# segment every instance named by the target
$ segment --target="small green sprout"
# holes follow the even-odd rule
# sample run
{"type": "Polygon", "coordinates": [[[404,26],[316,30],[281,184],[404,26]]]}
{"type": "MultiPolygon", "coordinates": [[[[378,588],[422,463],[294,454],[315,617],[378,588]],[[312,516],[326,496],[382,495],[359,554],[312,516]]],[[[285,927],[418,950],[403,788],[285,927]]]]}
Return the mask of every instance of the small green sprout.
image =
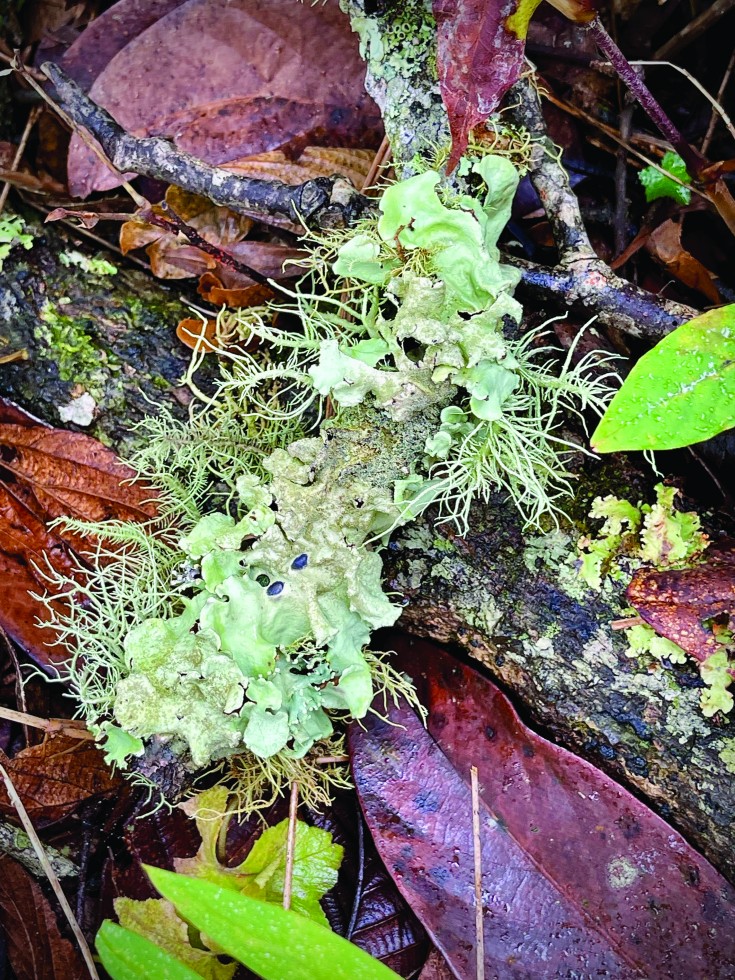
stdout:
{"type": "Polygon", "coordinates": [[[691,200],[691,190],[682,184],[691,184],[691,176],[688,174],[684,160],[674,151],[668,151],[661,160],[661,169],[649,165],[639,172],[638,177],[645,190],[646,201],[651,202],[660,198],[670,198],[683,205],[689,204],[691,200]]]}

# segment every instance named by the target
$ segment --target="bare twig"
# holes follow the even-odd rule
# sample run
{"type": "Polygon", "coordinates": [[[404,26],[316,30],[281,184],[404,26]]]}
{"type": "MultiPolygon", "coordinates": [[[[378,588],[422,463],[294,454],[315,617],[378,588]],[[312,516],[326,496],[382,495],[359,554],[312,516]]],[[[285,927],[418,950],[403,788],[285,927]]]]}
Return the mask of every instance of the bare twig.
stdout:
{"type": "Polygon", "coordinates": [[[212,167],[188,153],[179,150],[167,140],[155,137],[137,138],[126,132],[106,111],[91,100],[53,63],[47,62],[41,68],[54,85],[63,109],[76,124],[84,128],[95,137],[116,170],[164,180],[191,192],[208,197],[214,203],[248,215],[256,214],[266,222],[271,215],[285,217],[294,222],[322,228],[348,225],[373,205],[341,176],[315,178],[297,186],[240,176],[218,167],[212,167]]]}
{"type": "MultiPolygon", "coordinates": [[[[721,106],[724,96],[724,94],[735,66],[735,48],[734,48],[721,82],[717,93],[716,100],[718,106],[721,106]]],[[[713,107],[709,124],[701,148],[702,155],[706,155],[712,140],[720,114],[713,107]]]]}
{"type": "Polygon", "coordinates": [[[94,735],[80,722],[70,719],[45,719],[20,711],[0,706],[0,717],[14,722],[45,731],[47,735],[63,734],[69,737],[84,740],[94,740],[94,735]]]}
{"type": "MultiPolygon", "coordinates": [[[[0,851],[16,860],[26,868],[34,877],[44,877],[44,871],[37,854],[27,835],[16,826],[0,819],[0,851]]],[[[78,874],[78,867],[68,855],[49,845],[44,845],[44,852],[59,878],[76,878],[78,874]]]]}
{"type": "MultiPolygon", "coordinates": [[[[10,170],[15,171],[18,167],[20,163],[33,127],[41,111],[40,107],[34,107],[29,114],[25,127],[11,164],[10,170]]],[[[6,181],[0,191],[0,212],[1,214],[5,206],[10,188],[10,183],[6,181]]]]}
{"type": "Polygon", "coordinates": [[[548,139],[538,92],[530,79],[524,76],[512,89],[512,108],[509,113],[516,124],[524,127],[536,140],[529,175],[549,219],[559,254],[559,265],[551,270],[517,259],[505,259],[522,271],[522,286],[526,293],[542,303],[555,299],[556,305],[566,309],[576,308],[588,315],[597,314],[599,325],[614,327],[629,334],[658,339],[698,313],[692,308],[660,298],[619,277],[595,254],[586,231],[577,198],[572,189],[567,174],[559,160],[559,152],[548,139]]]}
{"type": "Polygon", "coordinates": [[[289,909],[291,905],[292,894],[297,825],[297,816],[299,785],[295,780],[291,785],[289,808],[285,876],[283,898],[283,909],[289,909]]]}
{"type": "Polygon", "coordinates": [[[658,49],[654,54],[655,58],[660,60],[669,57],[690,44],[716,22],[723,15],[735,6],[735,0],[716,0],[713,4],[705,8],[701,14],[695,18],[672,38],[658,49]]]}
{"type": "MultiPolygon", "coordinates": [[[[7,793],[33,846],[39,861],[60,905],[79,947],[90,976],[94,980],[100,980],[90,949],[60,884],[58,877],[46,854],[42,843],[4,765],[0,761],[0,775],[4,782],[7,793]]],[[[0,759],[7,759],[4,752],[0,751],[0,759]]]]}
{"type": "Polygon", "coordinates": [[[484,933],[482,891],[482,852],[480,826],[480,806],[478,776],[478,769],[472,765],[471,770],[472,819],[473,837],[474,865],[475,911],[476,943],[476,972],[477,980],[484,980],[485,974],[484,933]]]}

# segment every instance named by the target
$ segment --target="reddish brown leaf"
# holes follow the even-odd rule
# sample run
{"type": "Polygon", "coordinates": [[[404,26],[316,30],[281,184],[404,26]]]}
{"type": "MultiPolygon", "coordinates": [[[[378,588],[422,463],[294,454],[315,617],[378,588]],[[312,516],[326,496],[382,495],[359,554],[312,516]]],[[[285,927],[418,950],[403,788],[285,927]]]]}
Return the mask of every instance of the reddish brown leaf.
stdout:
{"type": "Polygon", "coordinates": [[[77,948],[61,935],[56,917],[41,888],[24,868],[10,857],[3,855],[0,859],[0,925],[6,936],[8,945],[8,957],[15,977],[19,980],[83,980],[88,974],[77,948]]]}
{"type": "Polygon", "coordinates": [[[640,569],[635,573],[625,595],[643,620],[659,634],[676,643],[697,660],[703,661],[722,648],[706,621],[725,613],[735,620],[735,541],[725,539],[712,544],[705,554],[706,562],[690,569],[663,571],[640,569]]]}
{"type": "MultiPolygon", "coordinates": [[[[359,57],[357,36],[351,32],[348,20],[336,3],[294,6],[292,0],[188,0],[172,9],[167,4],[161,17],[117,52],[91,85],[90,96],[107,108],[124,128],[139,135],[159,135],[173,138],[177,145],[214,164],[277,149],[302,149],[305,145],[372,146],[380,142],[381,128],[379,112],[364,90],[364,66],[359,57]]],[[[111,173],[77,137],[72,138],[69,156],[69,183],[72,194],[84,197],[92,191],[119,186],[119,177],[111,173]]],[[[83,34],[73,56],[83,61],[86,46],[83,34]]],[[[92,34],[89,45],[93,51],[99,39],[92,34]]]]}
{"type": "Polygon", "coordinates": [[[682,240],[682,225],[680,221],[668,220],[662,224],[651,233],[646,244],[646,250],[677,279],[685,285],[700,292],[713,304],[718,305],[722,301],[718,290],[713,281],[712,275],[702,263],[683,247],[682,240]]]}
{"type": "Polygon", "coordinates": [[[68,653],[48,648],[54,635],[38,626],[38,621],[48,621],[48,611],[28,593],[45,593],[46,587],[43,571],[49,564],[58,572],[73,576],[75,564],[72,552],[84,550],[87,543],[77,535],[59,529],[49,530],[46,523],[59,517],[69,516],[95,521],[111,519],[142,521],[150,519],[155,513],[151,490],[143,485],[126,483],[135,475],[112,451],[87,435],[48,428],[10,404],[0,404],[0,580],[5,598],[0,606],[0,625],[41,667],[67,659],[68,653]]]}
{"type": "Polygon", "coordinates": [[[67,74],[86,92],[100,73],[115,55],[123,49],[128,43],[169,12],[182,4],[185,0],[119,0],[91,22],[77,40],[65,52],[61,64],[67,74]]]}
{"type": "MultiPolygon", "coordinates": [[[[442,97],[448,114],[453,144],[447,170],[454,169],[466,147],[471,130],[493,113],[508,90],[519,78],[523,69],[525,41],[529,20],[541,0],[433,0],[433,10],[437,24],[437,62],[442,97]]],[[[593,0],[549,0],[565,15],[582,22],[591,20],[595,15],[593,0]]]]}
{"type": "MultiPolygon", "coordinates": [[[[57,735],[41,743],[22,750],[4,764],[16,789],[33,821],[45,825],[58,821],[71,813],[83,802],[93,797],[106,796],[120,788],[121,777],[113,776],[101,752],[92,741],[57,735]]],[[[6,816],[15,816],[15,810],[7,795],[4,785],[0,785],[0,812],[6,816]]]]}
{"type": "Polygon", "coordinates": [[[215,352],[221,349],[221,345],[216,340],[216,320],[208,319],[205,323],[202,319],[194,318],[185,318],[180,321],[176,329],[177,338],[190,349],[208,353],[215,352]]]}
{"type": "Polygon", "coordinates": [[[482,798],[481,828],[486,967],[490,976],[598,976],[664,978],[728,975],[735,957],[735,940],[730,925],[735,907],[735,890],[668,825],[597,769],[525,729],[505,697],[488,680],[429,644],[418,644],[400,663],[416,680],[429,711],[429,733],[408,707],[390,708],[387,722],[375,715],[351,729],[354,775],[364,810],[383,860],[407,899],[458,976],[474,976],[474,871],[469,768],[478,766],[482,798]]]}
{"type": "Polygon", "coordinates": [[[264,305],[275,297],[274,291],[268,287],[256,283],[240,288],[226,288],[221,280],[212,271],[203,274],[200,278],[197,290],[206,301],[216,306],[226,305],[240,308],[264,305]]]}

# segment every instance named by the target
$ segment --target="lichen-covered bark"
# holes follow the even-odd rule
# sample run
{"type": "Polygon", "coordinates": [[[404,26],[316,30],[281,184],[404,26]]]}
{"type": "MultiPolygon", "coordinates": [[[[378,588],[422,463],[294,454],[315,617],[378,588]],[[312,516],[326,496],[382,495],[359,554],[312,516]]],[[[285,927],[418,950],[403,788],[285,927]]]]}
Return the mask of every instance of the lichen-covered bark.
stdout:
{"type": "MultiPolygon", "coordinates": [[[[723,756],[735,745],[733,723],[705,719],[699,707],[700,676],[694,666],[654,666],[629,658],[624,634],[610,628],[625,607],[624,584],[608,584],[600,595],[586,588],[576,574],[575,542],[581,528],[575,525],[543,535],[524,534],[514,511],[496,500],[473,511],[472,532],[464,539],[455,538],[447,526],[434,527],[428,519],[399,535],[388,560],[389,582],[409,598],[401,622],[412,632],[465,652],[483,663],[506,689],[532,725],[637,791],[725,873],[735,877],[734,840],[735,782],[723,756]]],[[[575,509],[582,522],[592,496],[612,492],[634,500],[652,497],[643,475],[593,463],[588,474],[582,474],[575,509]]]]}
{"type": "Polygon", "coordinates": [[[189,361],[189,351],[176,339],[175,328],[179,319],[190,314],[173,290],[121,262],[117,274],[99,274],[85,262],[95,254],[79,249],[55,229],[29,221],[35,242],[29,251],[15,246],[0,272],[0,354],[25,350],[28,358],[0,366],[0,395],[15,401],[45,421],[55,425],[67,425],[90,434],[124,451],[136,440],[130,427],[154,407],[166,404],[175,414],[185,415],[185,391],[175,388],[189,361]]]}
{"type": "Polygon", "coordinates": [[[450,138],[447,116],[440,95],[436,66],[435,47],[436,26],[431,10],[431,0],[409,0],[397,3],[367,3],[363,0],[340,0],[341,8],[349,14],[353,28],[359,35],[361,53],[367,64],[366,88],[381,110],[394,161],[401,169],[403,176],[411,176],[411,161],[415,154],[431,155],[433,147],[448,147],[450,138]]]}

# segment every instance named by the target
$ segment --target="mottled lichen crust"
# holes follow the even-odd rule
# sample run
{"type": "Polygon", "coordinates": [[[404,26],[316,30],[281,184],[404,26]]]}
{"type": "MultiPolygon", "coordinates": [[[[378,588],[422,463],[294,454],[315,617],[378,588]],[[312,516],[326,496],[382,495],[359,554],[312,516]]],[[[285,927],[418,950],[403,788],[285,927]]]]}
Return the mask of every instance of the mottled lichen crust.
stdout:
{"type": "Polygon", "coordinates": [[[340,0],[340,6],[350,17],[353,29],[360,37],[361,53],[367,64],[366,88],[381,109],[394,160],[400,166],[403,177],[413,174],[411,162],[415,156],[426,153],[433,147],[448,146],[450,139],[447,117],[440,95],[436,67],[436,26],[431,10],[431,0],[408,0],[404,3],[388,4],[385,13],[367,13],[364,0],[340,0]]]}

